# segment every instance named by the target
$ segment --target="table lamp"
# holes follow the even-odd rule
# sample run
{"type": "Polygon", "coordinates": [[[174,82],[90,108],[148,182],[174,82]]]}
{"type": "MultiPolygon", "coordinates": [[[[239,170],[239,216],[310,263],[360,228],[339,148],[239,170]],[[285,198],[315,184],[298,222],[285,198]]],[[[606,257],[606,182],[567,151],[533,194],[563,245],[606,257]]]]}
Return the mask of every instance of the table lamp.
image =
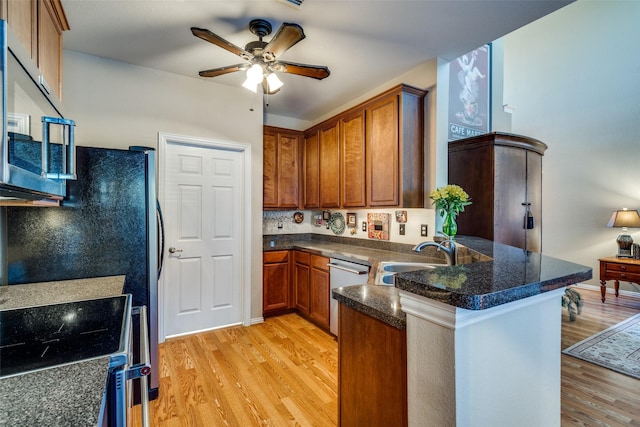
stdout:
{"type": "Polygon", "coordinates": [[[631,249],[633,241],[632,237],[628,233],[628,227],[636,228],[640,228],[640,215],[638,210],[629,210],[626,208],[621,209],[613,212],[607,225],[607,227],[622,227],[622,231],[618,236],[616,240],[618,245],[618,250],[617,257],[630,258],[632,257],[631,249]]]}

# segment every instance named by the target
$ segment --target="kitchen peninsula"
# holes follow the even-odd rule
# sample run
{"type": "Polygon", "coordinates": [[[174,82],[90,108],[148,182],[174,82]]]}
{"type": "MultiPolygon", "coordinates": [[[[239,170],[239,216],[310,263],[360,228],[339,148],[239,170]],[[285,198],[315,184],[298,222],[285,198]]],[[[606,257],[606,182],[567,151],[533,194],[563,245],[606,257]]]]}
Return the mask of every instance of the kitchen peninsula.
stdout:
{"type": "MultiPolygon", "coordinates": [[[[475,237],[458,237],[463,256],[461,264],[397,274],[394,287],[371,286],[376,278],[370,276],[369,284],[333,289],[332,296],[344,306],[406,333],[408,426],[490,426],[501,425],[560,426],[560,372],[561,296],[566,286],[590,279],[593,271],[587,267],[475,237]]],[[[376,274],[376,263],[389,260],[414,261],[419,257],[431,263],[434,252],[429,252],[429,259],[421,254],[397,252],[393,244],[378,246],[371,242],[353,242],[357,239],[314,237],[276,241],[271,248],[269,236],[265,236],[265,250],[296,249],[316,251],[324,256],[337,257],[366,259],[372,266],[372,276],[376,274]]],[[[371,348],[377,347],[366,337],[356,337],[371,348]]],[[[350,331],[346,325],[340,331],[350,331]]]]}
{"type": "MultiPolygon", "coordinates": [[[[489,261],[403,273],[396,276],[395,285],[399,293],[399,305],[406,319],[408,426],[484,426],[507,425],[532,426],[560,426],[560,392],[561,296],[566,286],[590,279],[593,275],[590,268],[478,238],[462,237],[457,240],[465,246],[490,257],[489,261]]],[[[365,312],[367,304],[363,298],[365,290],[348,287],[334,290],[334,297],[347,307],[365,312]]]]}

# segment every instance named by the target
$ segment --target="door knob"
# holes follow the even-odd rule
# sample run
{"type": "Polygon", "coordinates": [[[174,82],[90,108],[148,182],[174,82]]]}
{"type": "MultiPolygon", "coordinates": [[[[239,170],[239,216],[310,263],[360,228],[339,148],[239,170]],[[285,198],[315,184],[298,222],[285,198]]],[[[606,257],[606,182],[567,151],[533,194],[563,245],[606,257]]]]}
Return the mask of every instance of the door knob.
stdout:
{"type": "Polygon", "coordinates": [[[176,249],[175,247],[171,247],[167,250],[172,254],[178,252],[182,252],[184,251],[180,249],[176,249]]]}

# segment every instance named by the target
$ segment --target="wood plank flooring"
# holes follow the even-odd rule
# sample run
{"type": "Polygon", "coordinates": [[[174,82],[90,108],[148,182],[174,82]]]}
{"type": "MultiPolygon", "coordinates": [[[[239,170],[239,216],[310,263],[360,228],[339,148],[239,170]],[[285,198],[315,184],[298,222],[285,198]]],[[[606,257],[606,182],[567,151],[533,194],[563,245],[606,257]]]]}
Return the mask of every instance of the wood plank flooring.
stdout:
{"type": "MultiPolygon", "coordinates": [[[[264,323],[245,328],[235,327],[171,339],[160,345],[160,397],[151,403],[151,425],[160,427],[205,426],[337,426],[337,344],[334,338],[295,314],[266,319],[264,323]]],[[[562,354],[562,426],[640,426],[640,381],[562,354]]],[[[586,304],[575,322],[570,322],[563,308],[562,349],[640,312],[640,299],[609,295],[605,304],[600,303],[599,291],[580,289],[586,304]]],[[[139,406],[135,406],[135,426],[139,426],[139,406]]]]}
{"type": "MultiPolygon", "coordinates": [[[[561,418],[562,426],[640,426],[640,380],[607,369],[564,354],[561,357],[561,418]]],[[[567,312],[563,308],[562,343],[563,349],[624,320],[640,312],[640,299],[621,296],[617,298],[612,294],[607,294],[605,303],[601,303],[599,291],[578,289],[584,300],[583,311],[574,322],[569,322],[567,312]]]]}

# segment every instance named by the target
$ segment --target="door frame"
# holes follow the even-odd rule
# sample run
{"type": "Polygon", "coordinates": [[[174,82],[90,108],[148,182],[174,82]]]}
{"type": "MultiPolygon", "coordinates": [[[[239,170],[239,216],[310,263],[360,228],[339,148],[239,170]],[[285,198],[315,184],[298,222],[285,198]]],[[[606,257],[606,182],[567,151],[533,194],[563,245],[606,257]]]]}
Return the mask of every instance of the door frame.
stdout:
{"type": "MultiPolygon", "coordinates": [[[[250,326],[251,322],[251,198],[251,145],[246,143],[240,143],[232,141],[227,141],[159,132],[158,137],[158,196],[161,206],[165,206],[166,176],[165,167],[167,144],[174,143],[205,148],[228,150],[243,153],[244,165],[242,207],[243,214],[241,218],[241,258],[242,262],[241,287],[241,317],[243,326],[250,326]]],[[[158,328],[159,342],[164,342],[166,336],[165,331],[165,298],[164,269],[158,281],[158,328]]]]}

